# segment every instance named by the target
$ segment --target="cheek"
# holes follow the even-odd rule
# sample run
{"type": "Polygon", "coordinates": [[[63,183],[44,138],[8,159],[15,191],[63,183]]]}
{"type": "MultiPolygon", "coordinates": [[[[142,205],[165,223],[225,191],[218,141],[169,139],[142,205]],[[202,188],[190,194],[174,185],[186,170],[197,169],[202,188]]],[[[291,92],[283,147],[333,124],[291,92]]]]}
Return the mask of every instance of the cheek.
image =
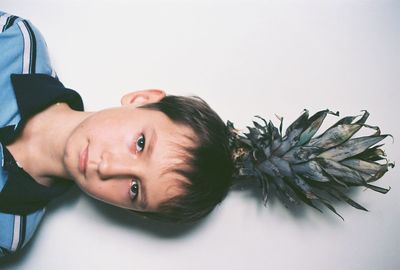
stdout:
{"type": "Polygon", "coordinates": [[[128,206],[129,200],[129,189],[130,181],[126,180],[110,180],[112,179],[104,181],[102,180],[92,181],[88,181],[86,185],[82,187],[85,192],[92,197],[107,203],[112,204],[119,206],[128,206]]]}
{"type": "Polygon", "coordinates": [[[129,127],[122,125],[107,125],[103,127],[95,126],[87,127],[83,129],[82,135],[88,138],[89,141],[93,142],[96,146],[97,150],[104,150],[115,149],[115,147],[124,147],[128,146],[129,147],[134,139],[135,134],[133,130],[128,128],[129,127]]]}

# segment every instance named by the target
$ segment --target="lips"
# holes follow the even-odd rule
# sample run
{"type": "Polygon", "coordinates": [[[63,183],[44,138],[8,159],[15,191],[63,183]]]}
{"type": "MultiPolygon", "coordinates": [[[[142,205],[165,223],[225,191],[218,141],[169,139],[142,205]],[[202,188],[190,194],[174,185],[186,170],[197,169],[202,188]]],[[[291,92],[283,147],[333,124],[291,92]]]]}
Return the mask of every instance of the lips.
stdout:
{"type": "Polygon", "coordinates": [[[80,154],[79,159],[79,171],[83,174],[85,174],[87,166],[88,156],[88,145],[87,145],[80,154]]]}

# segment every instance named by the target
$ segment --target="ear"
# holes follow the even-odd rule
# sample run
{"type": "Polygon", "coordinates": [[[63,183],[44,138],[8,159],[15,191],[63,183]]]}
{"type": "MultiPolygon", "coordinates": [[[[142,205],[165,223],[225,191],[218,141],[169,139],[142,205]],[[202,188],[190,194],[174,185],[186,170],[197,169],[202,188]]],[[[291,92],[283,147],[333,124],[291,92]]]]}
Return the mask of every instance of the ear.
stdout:
{"type": "Polygon", "coordinates": [[[128,93],[124,95],[121,99],[121,105],[131,105],[140,106],[148,103],[152,103],[157,102],[166,96],[166,94],[163,90],[155,89],[148,89],[146,90],[142,90],[128,93]]]}

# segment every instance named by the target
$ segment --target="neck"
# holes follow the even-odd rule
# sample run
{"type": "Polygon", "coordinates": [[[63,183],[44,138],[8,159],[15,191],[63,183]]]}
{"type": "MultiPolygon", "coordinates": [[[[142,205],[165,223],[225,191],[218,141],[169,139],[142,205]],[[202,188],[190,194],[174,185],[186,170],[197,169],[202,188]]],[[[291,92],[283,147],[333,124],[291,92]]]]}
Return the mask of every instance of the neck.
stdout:
{"type": "Polygon", "coordinates": [[[28,121],[23,129],[22,134],[11,144],[7,146],[10,151],[21,166],[38,182],[43,185],[50,186],[55,181],[54,178],[68,178],[68,174],[65,169],[63,159],[66,143],[68,138],[74,129],[87,117],[92,113],[82,112],[72,110],[66,103],[58,103],[49,107],[45,110],[37,114],[28,121]]]}

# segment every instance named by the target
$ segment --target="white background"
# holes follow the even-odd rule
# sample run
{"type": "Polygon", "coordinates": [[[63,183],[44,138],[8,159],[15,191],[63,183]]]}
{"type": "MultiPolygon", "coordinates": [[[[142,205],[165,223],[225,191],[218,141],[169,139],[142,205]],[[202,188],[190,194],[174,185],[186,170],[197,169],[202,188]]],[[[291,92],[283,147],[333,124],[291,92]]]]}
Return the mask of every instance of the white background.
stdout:
{"type": "MultiPolygon", "coordinates": [[[[371,114],[367,123],[380,126],[383,133],[391,133],[396,140],[386,139],[386,152],[390,159],[400,162],[399,140],[400,60],[400,1],[323,1],[201,0],[197,1],[137,0],[70,1],[31,0],[0,0],[0,9],[29,19],[39,28],[46,39],[54,66],[64,84],[82,93],[87,111],[118,105],[120,96],[127,91],[150,88],[164,89],[171,94],[196,94],[206,99],[225,121],[229,119],[241,128],[251,124],[252,116],[258,114],[275,121],[274,113],[285,117],[284,128],[306,108],[312,113],[322,109],[340,110],[342,116],[360,114],[360,110],[367,109],[371,114]]],[[[76,190],[51,205],[33,241],[17,256],[2,262],[0,267],[7,270],[82,269],[313,269],[337,270],[400,269],[400,195],[399,170],[396,166],[376,184],[393,189],[385,196],[362,188],[353,194],[353,198],[371,211],[363,212],[343,204],[334,204],[346,221],[339,219],[328,211],[322,214],[312,209],[286,210],[276,200],[264,208],[258,193],[247,191],[232,191],[222,204],[206,219],[193,226],[168,226],[145,220],[94,200],[76,190]]],[[[338,119],[333,116],[328,116],[330,125],[338,119]]]]}

